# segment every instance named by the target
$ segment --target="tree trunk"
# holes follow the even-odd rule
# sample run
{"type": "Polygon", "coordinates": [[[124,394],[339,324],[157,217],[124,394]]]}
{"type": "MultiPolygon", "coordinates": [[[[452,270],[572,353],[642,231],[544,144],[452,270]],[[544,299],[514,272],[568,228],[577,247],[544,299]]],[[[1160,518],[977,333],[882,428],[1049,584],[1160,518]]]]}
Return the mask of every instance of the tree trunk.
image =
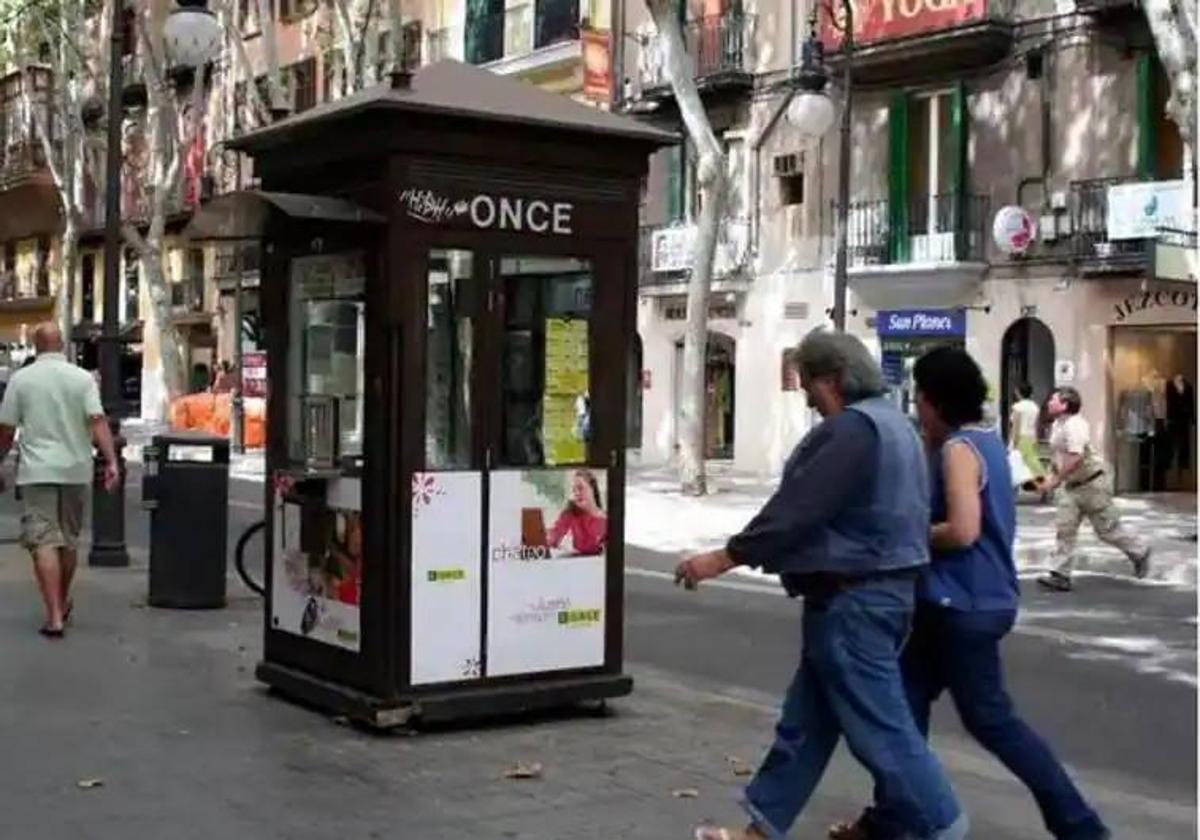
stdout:
{"type": "Polygon", "coordinates": [[[61,274],[57,307],[57,315],[60,328],[64,337],[69,358],[74,359],[74,344],[70,339],[74,321],[74,287],[79,259],[79,250],[78,246],[80,227],[77,213],[69,211],[65,213],[64,227],[61,238],[61,274]]]}
{"type": "Polygon", "coordinates": [[[702,206],[694,241],[687,297],[687,317],[684,337],[682,383],[679,408],[679,476],[682,492],[691,495],[704,495],[707,491],[705,464],[705,429],[707,322],[714,258],[727,198],[727,181],[725,175],[725,156],[712,128],[695,82],[674,3],[667,0],[646,0],[655,23],[662,50],[664,71],[674,93],[687,134],[698,155],[697,178],[702,206]]]}
{"type": "Polygon", "coordinates": [[[1166,106],[1166,112],[1178,126],[1184,142],[1194,149],[1194,137],[1197,114],[1196,100],[1197,44],[1194,18],[1184,8],[1189,4],[1195,5],[1196,0],[1143,0],[1143,8],[1157,48],[1159,58],[1171,83],[1171,95],[1166,106]]]}

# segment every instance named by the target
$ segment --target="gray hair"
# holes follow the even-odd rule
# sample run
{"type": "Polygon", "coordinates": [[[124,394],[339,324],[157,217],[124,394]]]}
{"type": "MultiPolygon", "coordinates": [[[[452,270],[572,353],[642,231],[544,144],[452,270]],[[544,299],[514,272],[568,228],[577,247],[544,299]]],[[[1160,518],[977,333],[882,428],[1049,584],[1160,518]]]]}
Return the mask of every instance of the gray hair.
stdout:
{"type": "Polygon", "coordinates": [[[850,402],[881,395],[887,390],[880,367],[867,348],[858,338],[848,334],[818,328],[809,333],[801,342],[797,349],[797,358],[800,369],[807,378],[832,377],[836,379],[843,397],[850,402]]]}

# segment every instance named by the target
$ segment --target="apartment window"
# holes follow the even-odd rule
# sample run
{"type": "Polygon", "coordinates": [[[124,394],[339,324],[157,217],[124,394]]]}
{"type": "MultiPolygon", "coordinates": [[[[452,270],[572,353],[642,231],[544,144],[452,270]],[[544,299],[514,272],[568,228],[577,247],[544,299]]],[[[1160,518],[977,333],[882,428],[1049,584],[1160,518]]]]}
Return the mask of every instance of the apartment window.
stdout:
{"type": "Polygon", "coordinates": [[[0,297],[7,298],[17,297],[17,286],[16,263],[17,258],[15,242],[5,242],[3,272],[0,276],[0,297]]]}
{"type": "Polygon", "coordinates": [[[136,54],[137,48],[136,12],[132,9],[124,9],[122,17],[122,56],[130,56],[136,54]]]}
{"type": "Polygon", "coordinates": [[[323,102],[329,102],[338,99],[342,93],[342,82],[344,71],[341,50],[327,50],[322,57],[322,88],[321,93],[323,102]]]}
{"type": "Polygon", "coordinates": [[[380,80],[384,79],[390,68],[392,63],[392,46],[391,33],[386,31],[379,33],[377,43],[377,52],[375,69],[376,79],[380,80]]]}
{"type": "Polygon", "coordinates": [[[316,58],[310,58],[290,66],[290,72],[284,74],[289,77],[294,112],[299,113],[314,107],[317,103],[316,74],[316,58]]]}
{"type": "Polygon", "coordinates": [[[286,22],[292,22],[300,20],[313,13],[316,9],[318,4],[313,0],[279,0],[279,19],[286,22]]]}
{"type": "Polygon", "coordinates": [[[578,39],[579,35],[579,21],[580,15],[579,0],[535,0],[535,31],[534,48],[540,48],[566,40],[578,39]]]}
{"type": "Polygon", "coordinates": [[[261,25],[258,4],[258,0],[238,0],[238,18],[239,26],[244,36],[250,37],[261,33],[261,25]]]}
{"type": "Polygon", "coordinates": [[[83,255],[81,259],[81,321],[96,320],[95,309],[95,271],[96,263],[94,254],[89,253],[83,255]]]}
{"type": "Polygon", "coordinates": [[[48,297],[50,293],[50,238],[42,235],[37,242],[36,265],[36,296],[41,297],[48,297]]]}
{"type": "Polygon", "coordinates": [[[1170,95],[1170,82],[1158,57],[1148,52],[1139,57],[1137,67],[1138,121],[1138,171],[1142,178],[1156,180],[1181,178],[1183,174],[1183,141],[1177,124],[1167,115],[1166,104],[1170,95]]]}
{"type": "Polygon", "coordinates": [[[247,91],[245,82],[238,82],[234,84],[232,107],[232,128],[235,135],[243,132],[248,128],[249,122],[247,118],[247,91]]]}
{"type": "Polygon", "coordinates": [[[137,251],[132,248],[125,248],[124,255],[125,303],[125,321],[130,322],[140,320],[140,268],[137,251]]]}
{"type": "Polygon", "coordinates": [[[804,204],[804,175],[802,171],[779,177],[781,202],[782,206],[798,206],[804,204]]]}
{"type": "Polygon", "coordinates": [[[466,17],[464,35],[464,54],[467,62],[473,64],[482,64],[501,59],[504,53],[505,15],[505,0],[466,0],[466,17]]]}

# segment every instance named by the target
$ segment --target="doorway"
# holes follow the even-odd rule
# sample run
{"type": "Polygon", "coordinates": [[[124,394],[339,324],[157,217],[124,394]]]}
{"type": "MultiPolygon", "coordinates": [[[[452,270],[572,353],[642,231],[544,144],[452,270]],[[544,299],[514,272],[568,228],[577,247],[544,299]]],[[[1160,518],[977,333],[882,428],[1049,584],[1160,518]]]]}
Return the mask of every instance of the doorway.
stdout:
{"type": "MultiPolygon", "coordinates": [[[[1043,408],[1055,386],[1054,375],[1055,345],[1053,334],[1045,323],[1035,317],[1025,317],[1014,322],[1006,331],[1002,339],[1001,392],[1001,425],[1004,438],[1007,442],[1010,433],[1008,419],[1012,406],[1016,399],[1015,390],[1025,382],[1034,389],[1031,399],[1043,408]]],[[[1043,435],[1045,424],[1039,421],[1039,437],[1043,435]]]]}
{"type": "MultiPolygon", "coordinates": [[[[707,337],[705,371],[705,459],[733,459],[735,442],[736,340],[724,334],[709,332],[707,337]]],[[[683,341],[676,341],[674,380],[675,431],[676,449],[678,448],[683,380],[683,341]]]]}

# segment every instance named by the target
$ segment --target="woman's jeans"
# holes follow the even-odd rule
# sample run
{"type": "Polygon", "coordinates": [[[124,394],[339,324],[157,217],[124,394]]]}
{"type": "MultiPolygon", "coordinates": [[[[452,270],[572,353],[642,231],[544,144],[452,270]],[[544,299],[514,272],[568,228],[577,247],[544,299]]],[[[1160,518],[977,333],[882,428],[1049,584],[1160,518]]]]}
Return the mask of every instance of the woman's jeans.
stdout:
{"type": "MultiPolygon", "coordinates": [[[[1109,836],[1097,813],[1089,807],[1043,739],[1018,717],[1004,684],[1000,644],[1015,622],[1016,610],[982,611],[959,611],[921,603],[915,611],[913,631],[902,657],[904,680],[913,716],[922,734],[928,734],[931,705],[944,690],[948,690],[966,730],[1025,784],[1035,798],[1048,831],[1059,840],[1092,840],[1109,836]]],[[[889,792],[876,787],[876,805],[863,819],[872,837],[897,838],[904,825],[897,811],[889,805],[889,792]]]]}
{"type": "Polygon", "coordinates": [[[805,600],[802,662],[786,695],[774,742],[745,793],[744,805],[757,826],[771,837],[783,837],[810,798],[842,734],[855,758],[870,771],[883,801],[889,802],[903,838],[953,840],[966,836],[967,821],[938,762],[915,725],[904,694],[898,660],[910,625],[913,603],[913,580],[901,576],[870,581],[817,601],[805,600]]]}

